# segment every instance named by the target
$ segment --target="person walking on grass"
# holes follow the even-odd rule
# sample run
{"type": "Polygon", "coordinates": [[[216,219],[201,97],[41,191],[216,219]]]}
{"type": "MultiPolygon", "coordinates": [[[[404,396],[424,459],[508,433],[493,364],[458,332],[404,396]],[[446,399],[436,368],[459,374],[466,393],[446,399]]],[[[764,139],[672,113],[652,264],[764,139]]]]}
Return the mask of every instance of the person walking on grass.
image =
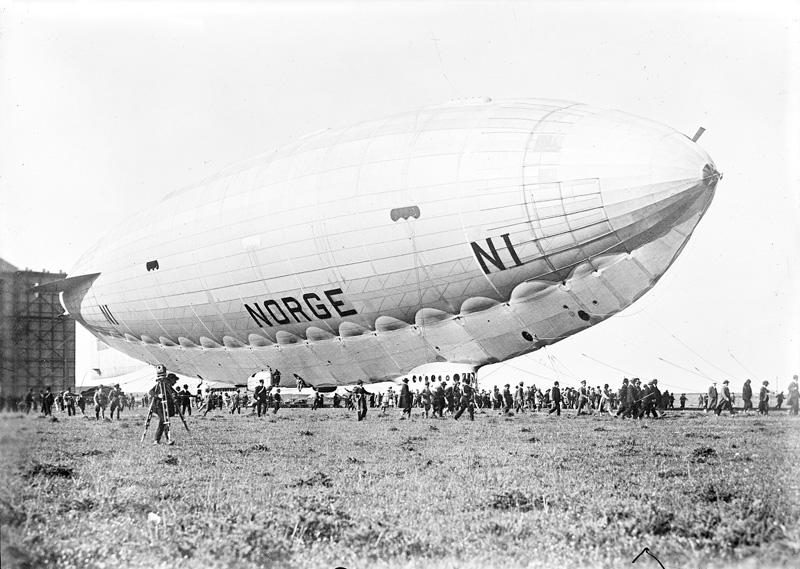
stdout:
{"type": "Polygon", "coordinates": [[[714,411],[717,405],[718,401],[718,394],[716,386],[717,382],[713,381],[712,385],[708,389],[706,404],[706,414],[710,411],[714,411]]]}
{"type": "Polygon", "coordinates": [[[96,421],[100,419],[102,414],[102,418],[105,419],[105,412],[107,404],[107,396],[105,392],[102,383],[95,391],[93,399],[96,417],[96,421]]]}
{"type": "Polygon", "coordinates": [[[515,390],[514,405],[515,413],[524,413],[525,401],[524,383],[521,381],[515,390]]]}
{"type": "Polygon", "coordinates": [[[729,389],[729,380],[723,380],[723,386],[720,394],[718,403],[715,409],[715,413],[718,418],[723,410],[728,409],[731,415],[734,414],[730,390],[729,389]]]}
{"type": "Polygon", "coordinates": [[[115,410],[117,414],[117,419],[120,420],[120,413],[122,392],[119,384],[115,384],[112,388],[109,393],[110,409],[110,417],[113,421],[115,410]]]}
{"type": "Polygon", "coordinates": [[[258,387],[257,385],[254,392],[255,407],[256,407],[258,417],[261,417],[262,413],[266,414],[267,408],[267,390],[264,384],[264,380],[260,379],[258,387]]]}
{"type": "Polygon", "coordinates": [[[769,408],[769,394],[768,387],[769,383],[768,381],[764,381],[760,390],[759,397],[759,406],[758,408],[759,414],[768,414],[769,408]]]}
{"type": "Polygon", "coordinates": [[[753,409],[752,400],[752,393],[751,380],[747,379],[744,383],[742,392],[743,404],[743,410],[745,414],[749,414],[748,412],[753,409]]]}
{"type": "Polygon", "coordinates": [[[63,397],[68,417],[69,416],[76,416],[75,399],[70,387],[69,386],[65,392],[64,391],[63,397]]]}
{"type": "Polygon", "coordinates": [[[581,385],[578,392],[577,415],[586,414],[591,414],[591,407],[589,402],[589,398],[588,391],[586,386],[587,384],[586,380],[582,380],[581,385]],[[587,409],[587,413],[583,413],[581,412],[584,407],[587,409]]]}
{"type": "Polygon", "coordinates": [[[365,419],[367,414],[367,403],[366,398],[368,394],[364,388],[362,380],[358,380],[356,387],[353,390],[351,397],[355,397],[355,406],[357,410],[357,420],[361,421],[365,419]]]}
{"type": "Polygon", "coordinates": [[[687,401],[687,398],[685,394],[686,393],[682,394],[681,395],[679,400],[680,404],[680,410],[684,410],[685,409],[685,405],[687,401]]]}
{"type": "Polygon", "coordinates": [[[402,409],[400,420],[407,418],[411,419],[412,397],[409,388],[408,382],[409,382],[408,378],[404,378],[402,382],[399,400],[399,405],[402,409]]]}
{"type": "Polygon", "coordinates": [[[237,388],[231,395],[231,401],[230,414],[236,413],[241,414],[241,397],[240,393],[237,388]]]}
{"type": "Polygon", "coordinates": [[[471,381],[469,376],[464,376],[463,383],[461,390],[460,406],[457,412],[454,416],[454,420],[458,420],[465,410],[468,410],[470,420],[474,422],[474,391],[471,385],[471,381]]]}

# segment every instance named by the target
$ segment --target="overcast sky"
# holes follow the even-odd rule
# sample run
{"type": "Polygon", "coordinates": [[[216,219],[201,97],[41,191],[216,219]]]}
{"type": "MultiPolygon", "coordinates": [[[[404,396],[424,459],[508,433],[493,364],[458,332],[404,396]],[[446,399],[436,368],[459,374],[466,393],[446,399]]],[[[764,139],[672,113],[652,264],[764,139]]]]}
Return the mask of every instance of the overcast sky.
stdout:
{"type": "Polygon", "coordinates": [[[68,271],[81,254],[132,211],[154,203],[169,192],[247,156],[283,145],[309,133],[468,96],[558,98],[622,110],[661,122],[691,136],[701,125],[707,129],[700,141],[724,175],[713,204],[678,261],[652,291],[622,314],[552,347],[481,372],[494,380],[576,384],[576,377],[617,385],[623,376],[656,377],[671,390],[705,391],[709,378],[729,378],[737,389],[747,377],[784,388],[792,374],[800,372],[799,227],[800,157],[800,29],[797,2],[340,2],[187,3],[149,2],[13,2],[0,9],[0,256],[20,268],[68,271]]]}

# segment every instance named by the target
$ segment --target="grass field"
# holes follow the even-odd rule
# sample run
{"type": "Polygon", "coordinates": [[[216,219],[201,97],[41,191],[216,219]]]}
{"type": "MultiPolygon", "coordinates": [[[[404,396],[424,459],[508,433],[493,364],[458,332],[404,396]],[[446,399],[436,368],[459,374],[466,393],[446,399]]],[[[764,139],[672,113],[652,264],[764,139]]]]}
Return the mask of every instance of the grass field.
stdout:
{"type": "MultiPolygon", "coordinates": [[[[58,416],[56,421],[30,415],[0,414],[0,513],[3,567],[299,567],[503,567],[627,567],[646,546],[665,567],[800,566],[800,421],[784,415],[715,417],[698,412],[673,413],[661,421],[618,421],[605,417],[478,414],[475,422],[413,418],[408,422],[370,410],[367,422],[356,422],[353,413],[340,409],[286,409],[266,419],[220,412],[189,419],[191,434],[176,426],[176,446],[152,446],[153,424],[146,444],[138,443],[144,421],[143,411],[127,412],[119,423],[58,416]]],[[[644,554],[632,567],[658,567],[658,562],[644,554]]]]}

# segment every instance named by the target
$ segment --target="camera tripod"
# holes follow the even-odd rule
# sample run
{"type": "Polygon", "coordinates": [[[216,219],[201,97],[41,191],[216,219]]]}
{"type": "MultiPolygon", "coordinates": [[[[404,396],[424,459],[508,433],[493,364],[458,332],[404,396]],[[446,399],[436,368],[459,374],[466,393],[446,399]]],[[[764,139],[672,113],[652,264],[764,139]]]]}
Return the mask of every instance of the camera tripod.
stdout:
{"type": "Polygon", "coordinates": [[[163,418],[163,432],[166,436],[168,441],[171,441],[171,430],[169,408],[171,404],[176,413],[180,418],[188,433],[190,432],[187,424],[181,412],[177,401],[174,400],[171,387],[167,385],[167,375],[165,366],[159,365],[157,368],[157,373],[155,393],[151,401],[147,418],[140,442],[144,442],[153,414],[157,413],[155,409],[158,404],[156,400],[159,399],[163,418]]]}

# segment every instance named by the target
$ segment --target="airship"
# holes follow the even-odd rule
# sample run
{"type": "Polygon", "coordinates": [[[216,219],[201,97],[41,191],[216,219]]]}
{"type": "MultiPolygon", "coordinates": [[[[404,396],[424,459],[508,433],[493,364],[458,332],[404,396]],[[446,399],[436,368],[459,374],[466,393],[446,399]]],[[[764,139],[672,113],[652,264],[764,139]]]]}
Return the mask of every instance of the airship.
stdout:
{"type": "Polygon", "coordinates": [[[230,166],[201,181],[165,195],[161,201],[118,224],[81,257],[64,280],[55,284],[66,312],[102,342],[141,361],[207,380],[236,383],[265,370],[278,370],[289,385],[298,377],[322,390],[355,383],[388,381],[442,361],[472,370],[529,353],[592,327],[626,308],[654,286],[680,254],[711,203],[721,174],[697,140],[653,121],[619,111],[559,100],[471,98],[319,132],[230,166]]]}

